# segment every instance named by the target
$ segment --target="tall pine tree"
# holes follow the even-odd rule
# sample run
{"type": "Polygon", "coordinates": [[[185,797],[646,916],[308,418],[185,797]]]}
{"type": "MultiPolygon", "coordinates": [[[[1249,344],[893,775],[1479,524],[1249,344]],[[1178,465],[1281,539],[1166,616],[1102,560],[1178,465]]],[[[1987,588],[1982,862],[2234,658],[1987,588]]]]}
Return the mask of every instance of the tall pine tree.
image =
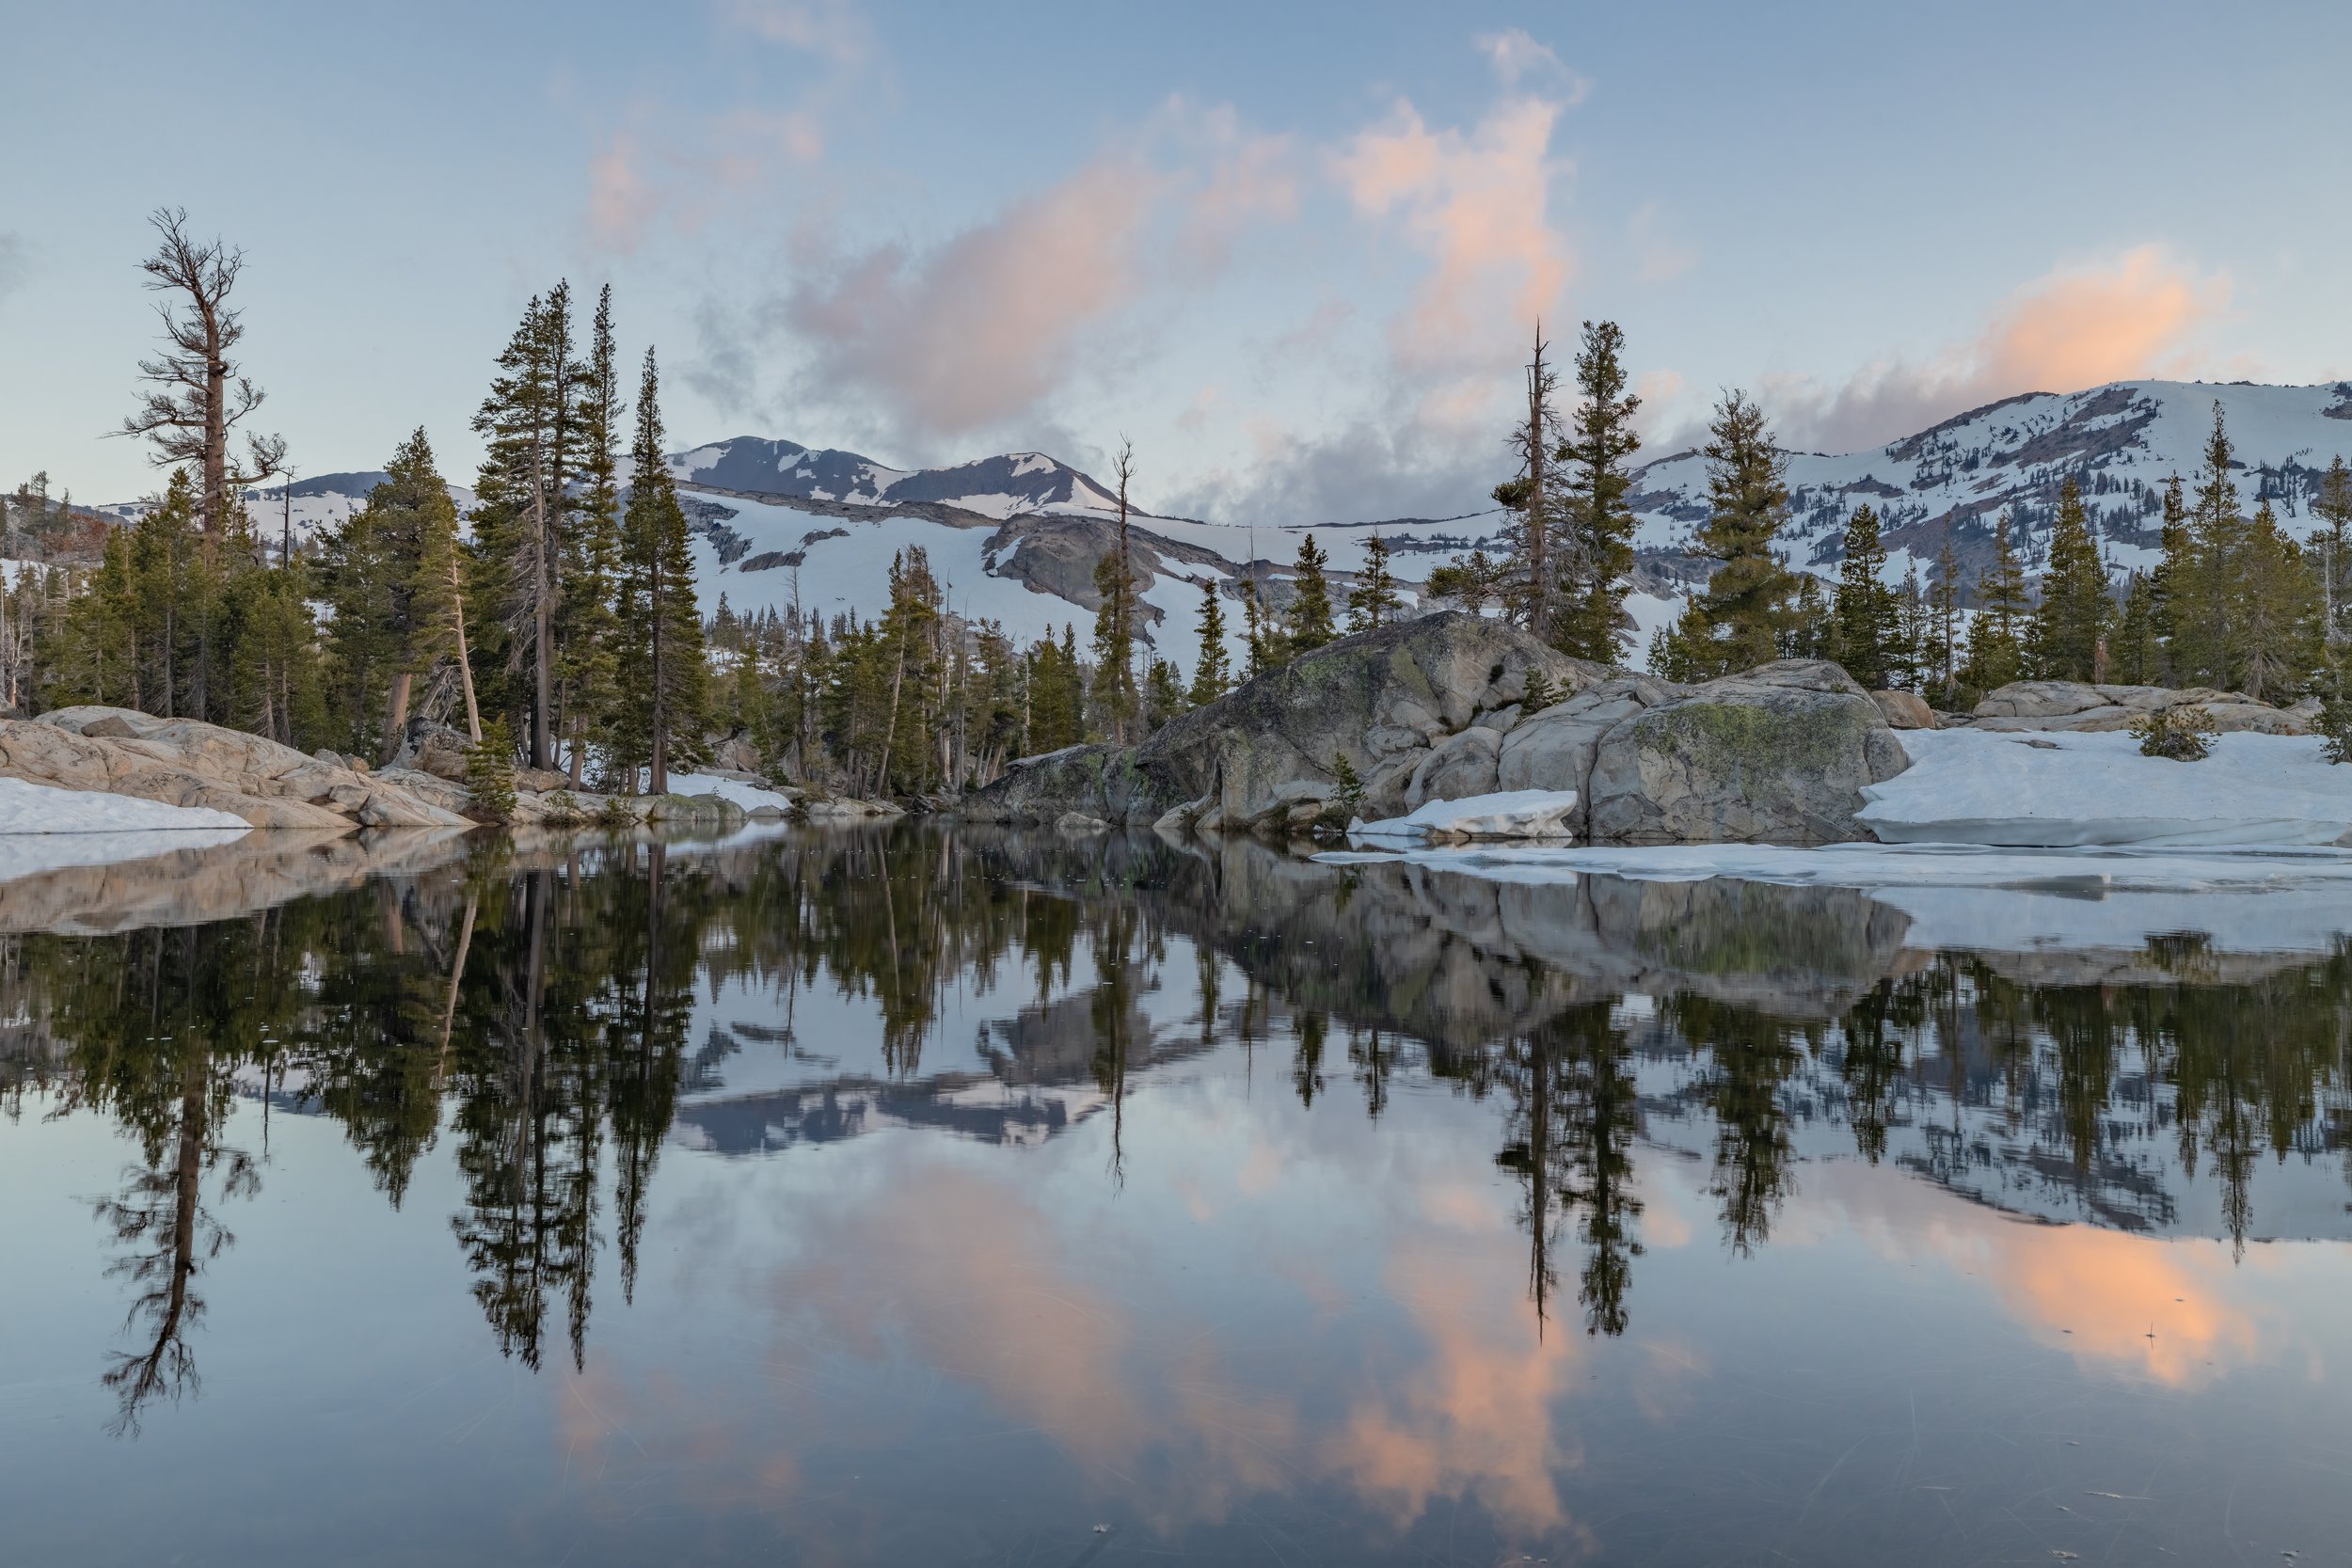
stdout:
{"type": "Polygon", "coordinates": [[[1616,323],[1586,321],[1575,364],[1579,404],[1558,455],[1565,464],[1563,521],[1572,546],[1560,554],[1574,565],[1563,587],[1549,640],[1565,653],[1613,665],[1622,657],[1619,627],[1634,559],[1632,538],[1636,520],[1627,501],[1633,481],[1627,462],[1642,444],[1631,423],[1642,401],[1632,393],[1622,357],[1625,336],[1616,323]]]}
{"type": "Polygon", "coordinates": [[[1772,547],[1785,520],[1788,496],[1784,475],[1785,464],[1756,404],[1734,388],[1717,405],[1707,448],[1710,514],[1696,536],[1699,550],[1719,562],[1704,591],[1694,596],[1674,630],[1660,640],[1666,673],[1679,679],[1705,679],[1767,663],[1777,656],[1798,584],[1772,547]]]}
{"type": "Polygon", "coordinates": [[[670,768],[702,760],[708,692],[701,621],[696,605],[688,526],[664,458],[657,356],[649,346],[643,361],[631,456],[631,486],[622,527],[622,586],[619,618],[624,664],[632,673],[617,738],[632,780],[637,764],[646,764],[651,793],[666,792],[670,768]]]}
{"type": "Polygon", "coordinates": [[[2090,682],[2103,678],[2106,638],[2113,615],[2106,574],[2076,481],[2071,475],[2063,481],[2042,582],[2041,601],[2032,615],[2027,643],[2028,666],[2037,679],[2090,682]]]}
{"type": "Polygon", "coordinates": [[[1198,707],[1223,696],[1231,686],[1228,655],[1225,645],[1225,622],[1216,579],[1207,578],[1202,584],[1203,594],[1200,624],[1200,652],[1188,695],[1192,705],[1198,707]]]}
{"type": "Polygon", "coordinates": [[[1865,503],[1851,515],[1844,533],[1844,557],[1833,609],[1836,628],[1837,658],[1846,670],[1866,689],[1885,689],[1892,682],[1891,657],[1900,631],[1895,594],[1883,580],[1887,559],[1875,509],[1865,503]]]}

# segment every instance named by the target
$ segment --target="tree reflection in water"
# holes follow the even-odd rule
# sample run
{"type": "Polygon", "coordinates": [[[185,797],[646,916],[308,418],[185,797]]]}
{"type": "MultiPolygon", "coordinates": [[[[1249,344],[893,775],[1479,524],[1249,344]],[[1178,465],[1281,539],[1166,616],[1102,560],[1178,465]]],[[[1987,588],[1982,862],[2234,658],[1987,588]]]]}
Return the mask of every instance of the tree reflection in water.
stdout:
{"type": "MultiPolygon", "coordinates": [[[[257,1190],[268,1159],[228,1141],[239,1101],[332,1118],[392,1207],[443,1136],[464,1196],[449,1225],[496,1345],[534,1370],[558,1332],[575,1370],[586,1367],[597,1267],[612,1258],[631,1301],[661,1147],[689,1117],[722,1125],[725,1063],[745,1038],[776,1046],[819,1080],[786,1092],[806,1137],[850,1136],[886,1118],[976,1136],[1048,1135],[1102,1115],[1112,1182],[1135,1181],[1150,1159],[1129,1147],[1129,1106],[1165,1065],[1232,1046],[1253,1073],[1258,1045],[1287,1046],[1287,1089],[1309,1114],[1391,1122],[1397,1093],[1434,1086],[1489,1105],[1529,1246],[1525,1287],[1547,1323],[1569,1266],[1587,1333],[1625,1334],[1645,1213],[1638,1150],[1663,1142],[1704,1159],[1725,1247],[1742,1257],[1767,1244],[1804,1160],[1880,1162],[2036,1215],[2166,1233],[2201,1182],[2236,1246],[2260,1234],[2253,1190],[2264,1165],[2343,1156],[2351,1143],[2352,954],[2233,956],[2184,936],[2099,955],[1920,952],[1905,947],[1903,916],[1856,893],[1724,883],[1500,886],[1395,864],[1326,868],[1248,843],[1209,852],[1135,834],[1076,839],[917,826],[791,835],[722,850],[621,842],[538,851],[481,843],[369,883],[184,927],[0,938],[0,1079],[8,1112],[108,1117],[134,1138],[141,1159],[95,1210],[130,1297],[126,1337],[105,1372],[126,1434],[154,1402],[195,1390],[203,1276],[231,1244],[220,1208],[257,1190]],[[870,1008],[880,1072],[834,1068],[798,1044],[795,1009],[818,991],[870,1008]],[[950,994],[996,999],[972,1069],[940,1062],[950,994]],[[772,1021],[694,1031],[698,994],[772,997],[772,1021]],[[966,1092],[990,1081],[1016,1098],[991,1113],[966,1092]],[[1166,990],[1192,999],[1179,1018],[1152,1000],[1166,990]]],[[[718,1153],[769,1147],[774,1106],[750,1110],[755,1141],[702,1140],[718,1153]]]]}

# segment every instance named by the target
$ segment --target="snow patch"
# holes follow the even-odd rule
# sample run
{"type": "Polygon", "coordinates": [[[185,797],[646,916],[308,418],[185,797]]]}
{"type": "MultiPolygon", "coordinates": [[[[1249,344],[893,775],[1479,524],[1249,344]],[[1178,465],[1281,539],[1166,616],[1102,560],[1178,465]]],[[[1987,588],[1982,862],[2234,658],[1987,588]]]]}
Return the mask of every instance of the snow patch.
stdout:
{"type": "Polygon", "coordinates": [[[1566,840],[1572,836],[1568,821],[1578,800],[1578,792],[1530,789],[1429,801],[1405,816],[1349,824],[1350,842],[1414,844],[1435,840],[1566,840]]]}
{"type": "Polygon", "coordinates": [[[208,808],[185,807],[106,792],[68,790],[11,778],[0,778],[0,836],[77,833],[114,833],[137,831],[248,830],[244,820],[228,813],[208,808]]]}
{"type": "Polygon", "coordinates": [[[2209,758],[2186,763],[2143,756],[2128,733],[2066,734],[1955,730],[1898,732],[1913,765],[1892,780],[1862,788],[1867,803],[1857,816],[1883,842],[1963,844],[2006,847],[2328,845],[2352,841],[2352,768],[2328,765],[2319,737],[2232,734],[2218,736],[2209,758]]]}

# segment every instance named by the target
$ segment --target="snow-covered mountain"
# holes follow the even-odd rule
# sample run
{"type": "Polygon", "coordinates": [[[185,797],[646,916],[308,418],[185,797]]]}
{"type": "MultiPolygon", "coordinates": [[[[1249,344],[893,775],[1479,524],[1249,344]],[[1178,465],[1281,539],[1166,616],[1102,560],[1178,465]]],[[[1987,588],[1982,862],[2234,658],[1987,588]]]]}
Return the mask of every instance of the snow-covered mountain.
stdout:
{"type": "Polygon", "coordinates": [[[669,457],[671,473],[681,483],[760,496],[898,506],[921,502],[949,505],[995,518],[1038,512],[1116,515],[1117,496],[1089,476],[1048,455],[1035,451],[1008,453],[934,469],[898,470],[849,451],[809,449],[789,441],[739,436],[669,457]]]}
{"type": "MultiPolygon", "coordinates": [[[[1915,560],[1925,580],[1948,534],[1966,583],[1989,556],[1996,518],[2007,509],[2029,571],[2042,565],[2062,480],[2075,477],[2111,567],[2122,572],[2153,563],[2165,485],[2175,473],[2193,483],[2218,403],[2236,451],[2239,490],[2247,511],[2268,498],[2288,531],[2303,537],[2312,527],[2309,505],[2324,471],[2339,453],[2352,462],[2352,383],[2300,387],[2144,381],[2119,383],[2072,394],[2027,393],[1979,408],[1883,447],[1843,455],[1793,453],[1787,468],[1792,501],[1783,551],[1791,565],[1832,574],[1842,556],[1842,531],[1854,511],[1867,503],[1881,515],[1894,580],[1915,560]]],[[[1631,504],[1642,520],[1638,544],[1652,550],[1680,551],[1707,515],[1706,462],[1697,451],[1681,451],[1641,468],[1631,504]]]]}
{"type": "MultiPolygon", "coordinates": [[[[2318,480],[2338,454],[2352,462],[2352,382],[2308,387],[2136,381],[2068,394],[2027,393],[1970,411],[1885,446],[1841,455],[1791,452],[1787,472],[1793,498],[1782,552],[1792,566],[1834,576],[1848,519],[1866,501],[1883,516],[1892,581],[1915,563],[1927,578],[1948,536],[1965,584],[1989,559],[1994,520],[2007,510],[2029,572],[2042,562],[2062,479],[2077,479],[2111,566],[2118,574],[2153,562],[2166,480],[2196,473],[2217,402],[2236,448],[2240,493],[2248,510],[2267,498],[2291,533],[2308,535],[2318,480]]],[[[1089,626],[1096,602],[1092,569],[1111,543],[1116,495],[1093,477],[1043,452],[1014,452],[931,469],[896,469],[858,453],[749,436],[708,443],[666,459],[693,520],[704,610],[802,607],[870,617],[882,609],[892,554],[921,545],[961,614],[994,620],[1020,641],[1089,626]]],[[[1201,584],[1212,581],[1227,598],[1228,640],[1240,649],[1239,585],[1253,578],[1279,609],[1302,536],[1311,531],[1330,556],[1336,597],[1343,597],[1375,531],[1391,546],[1391,569],[1408,593],[1436,566],[1473,547],[1500,548],[1505,516],[1492,508],[1442,519],[1397,519],[1344,525],[1240,524],[1159,516],[1136,509],[1130,536],[1145,586],[1146,640],[1187,670],[1195,657],[1201,584]]],[[[1707,512],[1705,459],[1692,450],[1661,456],[1639,469],[1632,498],[1642,552],[1629,647],[1636,660],[1708,565],[1686,552],[1707,512]]],[[[305,537],[360,506],[380,473],[315,475],[292,486],[294,531],[305,537]]],[[[274,539],[287,500],[279,488],[248,493],[257,526],[274,539]]],[[[146,509],[135,503],[101,509],[127,521],[146,509]]],[[[453,485],[461,512],[474,499],[453,485]]]]}

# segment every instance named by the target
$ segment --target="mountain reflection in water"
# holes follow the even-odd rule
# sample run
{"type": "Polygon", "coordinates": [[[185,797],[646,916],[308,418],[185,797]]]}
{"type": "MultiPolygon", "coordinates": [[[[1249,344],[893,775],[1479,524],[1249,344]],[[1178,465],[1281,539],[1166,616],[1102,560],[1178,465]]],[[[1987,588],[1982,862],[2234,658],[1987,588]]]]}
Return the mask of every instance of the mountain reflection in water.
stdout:
{"type": "MultiPolygon", "coordinates": [[[[0,891],[0,1151],[44,1256],[83,1257],[78,1282],[20,1272],[0,1301],[77,1331],[0,1364],[89,1367],[113,1437],[201,1430],[199,1359],[226,1344],[240,1380],[272,1376],[245,1337],[282,1331],[282,1297],[241,1324],[214,1299],[235,1285],[238,1237],[292,1202],[318,1227],[403,1237],[402,1310],[439,1322],[453,1287],[504,1363],[557,1388],[564,1494],[582,1452],[630,1470],[628,1498],[597,1493],[588,1513],[700,1510],[693,1530],[660,1537],[680,1561],[787,1539],[810,1560],[1073,1560],[1033,1508],[1120,1497],[1122,1543],[1292,1561],[1427,1555],[1441,1533],[1470,1561],[1507,1548],[1740,1561],[1783,1540],[1821,1560],[1962,1560],[2010,1528],[1957,1511],[1949,1550],[1923,1551],[1898,1487],[1830,1519],[1734,1488],[1692,1512],[1618,1470],[1636,1452],[1703,1453],[1692,1401],[1765,1418],[1710,1384],[1756,1325],[1687,1338],[1742,1273],[1788,1292],[1836,1237],[1836,1290],[1866,1295],[1923,1266],[1979,1281],[2033,1344],[2056,1335],[2070,1364],[2184,1390],[2307,1326],[2249,1280],[2298,1258],[2341,1276],[2340,1249],[2261,1251],[2270,1239],[2343,1242],[2352,1144],[2352,947],[2331,936],[2294,952],[2230,951],[2191,931],[2124,947],[1921,950],[1897,905],[1856,891],[1718,880],[1513,885],[1396,863],[1325,866],[1247,842],[1207,850],[1143,835],[1057,836],[913,825],[683,845],[486,846],[456,838],[190,850],[162,873],[72,867],[0,891]],[[1597,1428],[1560,1414],[1619,1338],[1648,1370],[1629,1410],[1597,1428]],[[121,1148],[50,1177],[38,1153],[73,1126],[110,1129],[121,1148]],[[775,1381],[784,1414],[702,1382],[735,1354],[775,1381]],[[681,1372],[657,1352],[715,1314],[735,1326],[681,1372]],[[1257,1341],[1205,1349],[1222,1314],[1273,1324],[1257,1341]],[[901,1422],[996,1442],[946,1459],[901,1422]],[[66,1310],[99,1279],[121,1332],[66,1310]],[[903,1465],[908,1497],[839,1467],[903,1465]],[[1076,1212],[1108,1273],[1068,1254],[1076,1212]],[[946,1381],[921,1402],[884,1365],[946,1381]],[[668,1430],[674,1458],[648,1462],[638,1428],[668,1430]],[[1305,1512],[1252,1545],[1277,1497],[1305,1512]],[[1080,1481],[1040,1480],[1039,1440],[1080,1481]],[[590,1329],[618,1322],[622,1349],[600,1358],[590,1329]],[[1131,1300],[1127,1269],[1167,1299],[1131,1300]],[[1042,1150],[1085,1146],[1083,1171],[1042,1150]]],[[[585,1537],[509,1497],[501,1549],[521,1560],[629,1560],[630,1528],[585,1537]]],[[[318,1265],[260,1264],[276,1293],[332,1273],[348,1250],[322,1241],[318,1265]]],[[[371,1386],[385,1396],[468,1363],[445,1349],[371,1386]]],[[[385,1485],[469,1485],[410,1454],[385,1485]]],[[[395,1530],[383,1560],[436,1556],[448,1544],[395,1530]]],[[[0,1402],[0,1459],[30,1443],[0,1402]]],[[[239,1560],[306,1560],[243,1536],[239,1560]]]]}

